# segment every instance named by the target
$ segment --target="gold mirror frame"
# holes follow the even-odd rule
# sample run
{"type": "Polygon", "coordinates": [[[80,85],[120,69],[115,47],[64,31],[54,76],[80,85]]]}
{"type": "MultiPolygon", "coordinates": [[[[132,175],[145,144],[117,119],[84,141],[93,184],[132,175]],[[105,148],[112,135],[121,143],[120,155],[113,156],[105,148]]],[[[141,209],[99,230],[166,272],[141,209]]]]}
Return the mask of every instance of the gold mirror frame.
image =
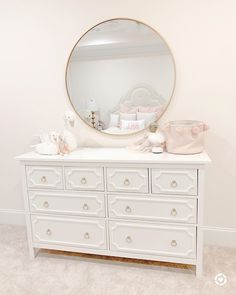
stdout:
{"type": "Polygon", "coordinates": [[[75,48],[83,37],[91,30],[99,25],[110,21],[117,20],[128,20],[137,22],[144,25],[148,27],[156,33],[165,43],[168,49],[172,59],[174,70],[174,77],[173,88],[170,96],[169,101],[166,105],[166,106],[159,118],[155,121],[150,124],[157,123],[159,123],[158,122],[166,111],[172,99],[175,90],[176,82],[176,66],[173,54],[168,44],[163,36],[153,28],[145,23],[141,21],[134,19],[128,18],[124,18],[120,17],[122,18],[114,18],[110,19],[100,22],[93,26],[84,33],[78,40],[73,47],[71,51],[67,60],[65,74],[65,82],[67,95],[69,99],[71,105],[74,111],[85,125],[89,127],[96,132],[103,135],[108,135],[109,137],[114,136],[122,137],[133,136],[141,133],[147,130],[150,126],[147,127],[141,130],[128,134],[116,134],[104,133],[97,129],[92,127],[84,121],[84,120],[79,114],[75,108],[72,102],[72,100],[70,96],[67,84],[67,75],[70,59],[72,55],[75,48]]]}

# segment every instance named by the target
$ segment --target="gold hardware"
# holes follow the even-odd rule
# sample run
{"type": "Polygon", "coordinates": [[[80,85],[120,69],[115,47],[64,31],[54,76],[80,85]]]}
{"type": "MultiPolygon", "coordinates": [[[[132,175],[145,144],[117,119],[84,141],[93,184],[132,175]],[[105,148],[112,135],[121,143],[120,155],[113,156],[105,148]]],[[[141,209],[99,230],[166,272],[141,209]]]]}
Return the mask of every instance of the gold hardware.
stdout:
{"type": "Polygon", "coordinates": [[[129,236],[126,237],[126,242],[129,243],[133,242],[132,241],[132,238],[129,236]]]}
{"type": "Polygon", "coordinates": [[[89,208],[88,204],[85,203],[83,206],[83,210],[87,211],[89,208]]]}
{"type": "Polygon", "coordinates": [[[171,187],[174,188],[175,188],[179,185],[178,184],[174,179],[171,183],[171,187]]]}
{"type": "Polygon", "coordinates": [[[171,242],[171,246],[174,247],[178,246],[177,245],[177,244],[176,240],[172,240],[171,242]]]}
{"type": "Polygon", "coordinates": [[[52,233],[50,229],[47,229],[46,234],[50,236],[52,233]]]}
{"type": "Polygon", "coordinates": [[[41,181],[42,183],[46,183],[47,182],[47,178],[44,176],[42,176],[41,181]]]}
{"type": "Polygon", "coordinates": [[[44,209],[45,208],[48,208],[49,206],[49,204],[46,200],[43,204],[44,209]]]}
{"type": "Polygon", "coordinates": [[[89,233],[87,231],[84,235],[85,240],[86,239],[89,239],[90,237],[89,233]]]}
{"type": "Polygon", "coordinates": [[[177,211],[174,207],[171,211],[171,215],[174,216],[178,215],[177,214],[177,211]]]}
{"type": "Polygon", "coordinates": [[[130,183],[129,179],[125,179],[124,181],[124,185],[127,186],[131,185],[130,184],[130,183]]]}
{"type": "Polygon", "coordinates": [[[130,206],[126,206],[125,210],[127,213],[131,213],[132,210],[130,206]]]}
{"type": "Polygon", "coordinates": [[[87,182],[86,178],[82,178],[81,181],[82,184],[86,184],[87,182]]]}

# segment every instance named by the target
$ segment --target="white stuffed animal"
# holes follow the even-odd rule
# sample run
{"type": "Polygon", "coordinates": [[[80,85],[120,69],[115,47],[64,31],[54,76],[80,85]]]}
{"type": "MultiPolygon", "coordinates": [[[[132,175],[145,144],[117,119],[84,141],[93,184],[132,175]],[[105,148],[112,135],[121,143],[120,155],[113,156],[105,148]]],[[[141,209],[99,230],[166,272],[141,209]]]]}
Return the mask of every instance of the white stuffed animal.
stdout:
{"type": "Polygon", "coordinates": [[[69,151],[69,152],[74,151],[77,147],[77,141],[76,137],[74,133],[74,127],[76,118],[75,114],[71,111],[70,110],[66,112],[64,116],[64,120],[65,122],[63,131],[61,135],[60,136],[61,139],[67,147],[69,151]]]}
{"type": "Polygon", "coordinates": [[[57,132],[53,131],[52,131],[48,134],[44,134],[40,136],[41,142],[39,144],[32,146],[37,153],[44,155],[57,155],[59,152],[59,135],[57,132]]]}

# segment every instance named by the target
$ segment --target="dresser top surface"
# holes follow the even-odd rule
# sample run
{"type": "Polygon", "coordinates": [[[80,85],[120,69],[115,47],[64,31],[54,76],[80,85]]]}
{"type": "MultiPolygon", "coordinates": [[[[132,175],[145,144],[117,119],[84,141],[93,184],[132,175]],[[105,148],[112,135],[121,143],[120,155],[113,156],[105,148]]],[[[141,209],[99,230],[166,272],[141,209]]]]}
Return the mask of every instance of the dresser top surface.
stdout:
{"type": "Polygon", "coordinates": [[[210,162],[210,158],[208,156],[205,152],[199,154],[191,155],[178,155],[167,153],[158,154],[148,153],[143,153],[130,150],[123,148],[79,148],[79,149],[67,155],[62,156],[58,155],[50,156],[52,155],[40,155],[35,152],[29,152],[16,157],[17,160],[25,162],[32,162],[36,161],[43,162],[88,162],[97,163],[101,162],[118,163],[149,163],[156,164],[154,163],[173,164],[206,164],[210,162]]]}

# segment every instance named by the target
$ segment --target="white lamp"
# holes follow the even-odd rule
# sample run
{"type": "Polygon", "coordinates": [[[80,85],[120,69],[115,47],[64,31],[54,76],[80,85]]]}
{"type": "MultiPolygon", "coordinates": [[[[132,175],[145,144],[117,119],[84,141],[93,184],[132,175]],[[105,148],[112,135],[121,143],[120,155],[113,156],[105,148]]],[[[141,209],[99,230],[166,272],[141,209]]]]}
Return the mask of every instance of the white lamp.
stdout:
{"type": "Polygon", "coordinates": [[[87,109],[91,111],[92,114],[91,121],[93,128],[95,128],[95,112],[98,111],[98,107],[95,100],[94,99],[90,99],[87,104],[87,109]]]}

